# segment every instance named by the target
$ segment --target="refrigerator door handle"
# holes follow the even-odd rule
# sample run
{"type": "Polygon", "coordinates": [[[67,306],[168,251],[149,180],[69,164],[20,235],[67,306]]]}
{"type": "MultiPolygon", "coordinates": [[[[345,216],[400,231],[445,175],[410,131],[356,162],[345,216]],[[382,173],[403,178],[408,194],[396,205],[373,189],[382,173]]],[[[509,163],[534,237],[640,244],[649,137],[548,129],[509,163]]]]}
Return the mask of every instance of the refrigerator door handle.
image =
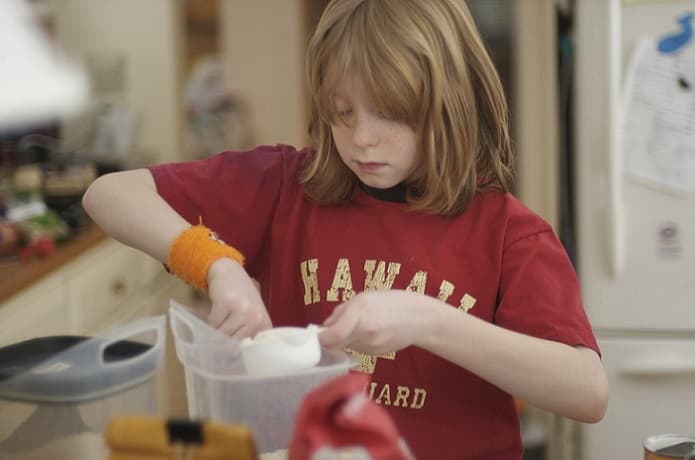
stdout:
{"type": "Polygon", "coordinates": [[[680,354],[666,353],[668,354],[653,354],[634,359],[628,362],[619,369],[619,374],[624,377],[630,379],[639,379],[682,376],[691,375],[695,374],[695,357],[687,356],[680,354]]]}
{"type": "Polygon", "coordinates": [[[607,232],[611,242],[610,255],[610,270],[615,280],[621,276],[624,266],[624,215],[622,191],[623,183],[623,163],[621,138],[622,134],[622,99],[621,83],[622,47],[621,0],[611,0],[607,2],[608,10],[608,21],[609,25],[607,53],[608,63],[608,119],[609,164],[608,185],[609,197],[607,205],[608,215],[606,221],[609,227],[607,232]]]}

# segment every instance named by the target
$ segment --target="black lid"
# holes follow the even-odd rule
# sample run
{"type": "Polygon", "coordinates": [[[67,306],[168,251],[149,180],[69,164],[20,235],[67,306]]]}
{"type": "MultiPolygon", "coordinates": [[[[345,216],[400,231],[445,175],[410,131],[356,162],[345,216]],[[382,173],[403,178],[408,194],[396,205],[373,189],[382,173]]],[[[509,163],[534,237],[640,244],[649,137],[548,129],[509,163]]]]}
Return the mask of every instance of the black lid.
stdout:
{"type": "MultiPolygon", "coordinates": [[[[113,334],[113,338],[64,335],[35,338],[0,348],[0,399],[7,399],[31,402],[58,403],[72,403],[98,399],[130,388],[152,377],[161,359],[164,342],[159,338],[154,345],[132,340],[122,340],[123,334],[113,334]]],[[[163,331],[164,317],[160,317],[155,325],[152,320],[144,320],[137,324],[142,330],[147,330],[146,326],[153,324],[163,331]]]]}

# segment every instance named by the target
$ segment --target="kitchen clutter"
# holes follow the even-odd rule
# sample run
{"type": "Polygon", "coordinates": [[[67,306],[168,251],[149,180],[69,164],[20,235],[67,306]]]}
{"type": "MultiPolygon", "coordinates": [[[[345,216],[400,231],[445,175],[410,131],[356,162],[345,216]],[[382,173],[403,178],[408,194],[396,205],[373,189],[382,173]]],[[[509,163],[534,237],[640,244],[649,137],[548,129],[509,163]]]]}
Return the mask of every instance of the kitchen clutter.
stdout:
{"type": "Polygon", "coordinates": [[[29,459],[73,460],[105,458],[104,429],[113,417],[129,414],[155,414],[157,409],[156,374],[163,358],[166,321],[164,315],[144,319],[116,328],[96,337],[70,336],[40,337],[0,348],[0,456],[2,460],[29,459]]]}
{"type": "Polygon", "coordinates": [[[409,459],[411,455],[385,411],[367,397],[368,375],[348,373],[355,360],[343,351],[322,349],[318,341],[319,326],[274,328],[239,342],[212,328],[198,311],[170,301],[169,318],[177,355],[184,369],[189,416],[188,420],[168,419],[158,411],[157,375],[163,360],[167,322],[164,315],[134,321],[94,337],[68,336],[39,337],[0,348],[0,459],[5,460],[134,460],[191,458],[205,460],[338,458],[409,459]]]}
{"type": "Polygon", "coordinates": [[[19,134],[4,137],[0,134],[0,261],[9,262],[47,257],[61,244],[77,234],[88,225],[88,219],[81,205],[81,198],[89,184],[97,177],[97,169],[93,162],[62,152],[57,139],[49,135],[37,134],[19,134]]]}
{"type": "Polygon", "coordinates": [[[148,416],[123,416],[114,418],[108,425],[106,436],[109,452],[108,460],[177,460],[181,459],[200,460],[301,460],[312,459],[335,460],[344,459],[381,460],[410,460],[414,458],[385,410],[368,398],[365,391],[369,378],[363,374],[347,374],[322,383],[305,395],[299,407],[288,451],[279,451],[258,455],[254,433],[245,425],[226,422],[170,419],[148,416]]]}
{"type": "Polygon", "coordinates": [[[352,359],[345,352],[319,349],[316,328],[285,329],[260,335],[245,343],[232,339],[214,329],[194,310],[172,301],[168,311],[176,347],[176,353],[185,370],[189,418],[243,424],[249,426],[255,437],[260,453],[271,453],[288,448],[300,403],[309,392],[327,381],[346,374],[353,364],[352,359]],[[291,357],[283,368],[270,369],[284,357],[291,357]],[[257,361],[250,365],[252,355],[257,361]]]}
{"type": "Polygon", "coordinates": [[[225,74],[225,66],[223,60],[218,55],[208,55],[198,59],[194,64],[186,80],[184,97],[188,146],[187,150],[193,158],[206,158],[218,152],[225,150],[237,151],[251,149],[256,143],[253,122],[249,104],[241,95],[229,90],[229,76],[225,74]]]}
{"type": "Polygon", "coordinates": [[[409,460],[414,458],[407,445],[400,435],[394,423],[384,409],[368,398],[365,389],[369,382],[368,375],[355,373],[346,375],[327,382],[306,395],[299,409],[289,450],[289,460],[322,459],[409,460]]]}

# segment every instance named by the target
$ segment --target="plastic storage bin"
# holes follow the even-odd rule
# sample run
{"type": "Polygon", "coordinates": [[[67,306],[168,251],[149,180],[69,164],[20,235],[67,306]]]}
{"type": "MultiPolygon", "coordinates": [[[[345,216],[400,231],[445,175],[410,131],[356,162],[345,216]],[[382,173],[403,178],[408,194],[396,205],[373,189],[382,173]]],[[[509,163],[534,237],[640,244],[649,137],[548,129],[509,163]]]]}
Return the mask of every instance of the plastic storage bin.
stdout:
{"type": "Polygon", "coordinates": [[[100,337],[58,336],[36,338],[5,347],[0,349],[0,460],[29,459],[73,460],[105,458],[103,431],[111,417],[129,414],[155,414],[157,409],[156,372],[162,360],[165,344],[166,320],[164,316],[140,320],[110,331],[100,337]]]}
{"type": "Polygon", "coordinates": [[[291,437],[296,413],[303,398],[310,390],[328,380],[347,373],[354,362],[346,353],[322,349],[321,360],[317,366],[284,374],[271,376],[248,375],[243,364],[239,342],[226,336],[212,328],[188,308],[172,301],[169,312],[178,358],[184,366],[189,414],[191,418],[244,424],[249,426],[253,433],[260,452],[267,453],[288,448],[291,437]]]}

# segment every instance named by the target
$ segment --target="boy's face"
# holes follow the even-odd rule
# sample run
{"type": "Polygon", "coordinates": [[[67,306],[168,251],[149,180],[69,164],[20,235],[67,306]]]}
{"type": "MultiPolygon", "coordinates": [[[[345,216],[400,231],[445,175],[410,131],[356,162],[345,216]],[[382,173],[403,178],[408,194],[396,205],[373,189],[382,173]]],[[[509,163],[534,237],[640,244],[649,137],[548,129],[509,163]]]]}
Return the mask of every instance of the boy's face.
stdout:
{"type": "Polygon", "coordinates": [[[404,123],[390,119],[388,114],[379,114],[367,98],[361,80],[352,76],[346,76],[337,88],[335,106],[338,116],[331,125],[332,134],[339,154],[343,161],[358,177],[367,186],[383,189],[395,186],[407,179],[420,164],[420,139],[414,129],[404,123]]]}

